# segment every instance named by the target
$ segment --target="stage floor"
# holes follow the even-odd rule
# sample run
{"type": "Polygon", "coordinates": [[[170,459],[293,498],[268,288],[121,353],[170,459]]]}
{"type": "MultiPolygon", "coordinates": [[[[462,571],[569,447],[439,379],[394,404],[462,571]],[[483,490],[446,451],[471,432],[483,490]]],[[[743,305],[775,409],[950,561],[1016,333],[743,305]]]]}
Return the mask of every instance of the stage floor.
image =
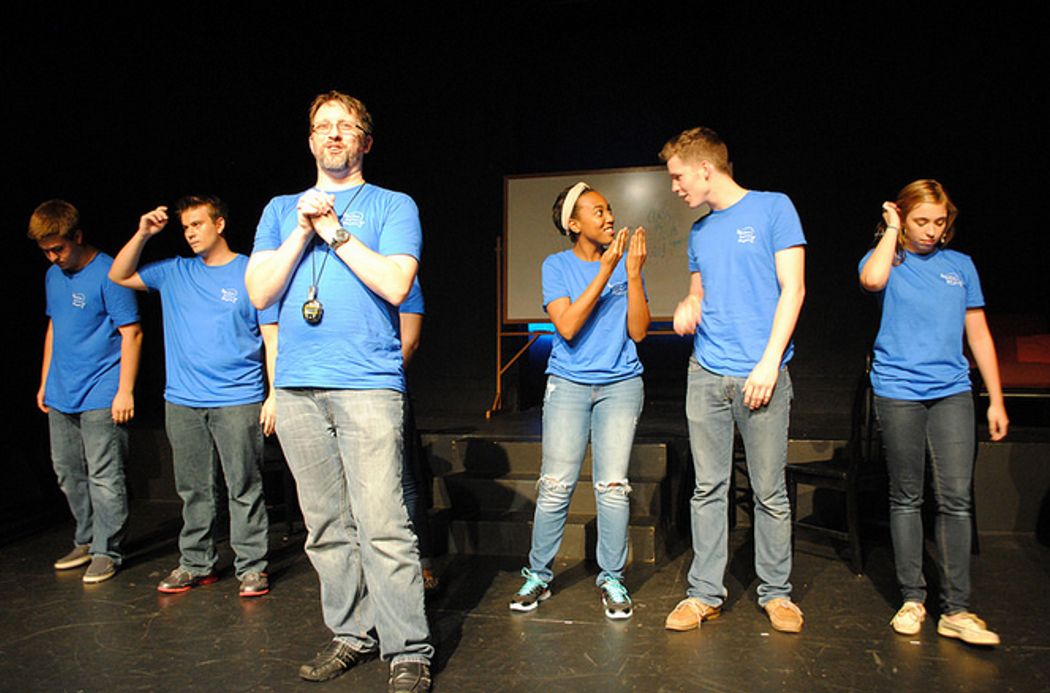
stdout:
{"type": "MultiPolygon", "coordinates": [[[[437,653],[435,690],[440,691],[845,691],[1031,691],[1050,690],[1050,633],[1046,627],[1050,550],[1027,535],[985,535],[973,569],[974,607],[1002,636],[1003,645],[993,650],[973,648],[936,636],[934,616],[916,639],[896,636],[887,625],[897,604],[887,543],[878,539],[867,555],[867,575],[855,578],[832,547],[799,539],[793,573],[794,597],[806,613],[806,628],[800,636],[776,633],[756,606],[749,531],[745,528],[732,532],[727,607],[722,617],[691,633],[671,633],[663,629],[664,616],[683,596],[690,552],[670,556],[656,565],[631,567],[626,578],[637,605],[632,620],[614,623],[603,617],[591,563],[559,563],[552,598],[531,614],[510,613],[507,599],[519,585],[520,559],[447,557],[440,562],[443,590],[427,603],[437,653]]],[[[376,659],[327,684],[306,684],[296,677],[298,665],[312,656],[330,637],[321,620],[317,579],[302,551],[303,533],[283,537],[279,526],[271,533],[273,592],[254,601],[238,598],[228,550],[223,544],[223,580],[181,595],[161,595],[153,586],[177,564],[178,503],[152,502],[134,505],[129,562],[113,580],[94,586],[82,585],[80,570],[56,572],[50,562],[68,549],[71,526],[61,526],[0,548],[0,690],[48,690],[385,691],[387,666],[376,659]]]]}

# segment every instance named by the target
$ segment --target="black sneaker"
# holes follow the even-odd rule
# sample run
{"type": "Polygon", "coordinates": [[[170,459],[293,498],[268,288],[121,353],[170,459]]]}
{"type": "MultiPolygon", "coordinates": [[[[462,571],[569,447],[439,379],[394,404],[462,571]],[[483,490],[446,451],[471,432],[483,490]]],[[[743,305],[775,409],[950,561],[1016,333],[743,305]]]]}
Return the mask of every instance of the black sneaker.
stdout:
{"type": "Polygon", "coordinates": [[[429,665],[423,662],[408,661],[396,662],[391,666],[388,684],[388,693],[428,693],[431,689],[431,679],[429,665]]]}
{"type": "Polygon", "coordinates": [[[302,665],[299,670],[299,677],[305,680],[315,682],[321,682],[337,677],[354,666],[361,663],[375,655],[371,652],[358,652],[342,641],[333,640],[309,662],[302,665]]]}

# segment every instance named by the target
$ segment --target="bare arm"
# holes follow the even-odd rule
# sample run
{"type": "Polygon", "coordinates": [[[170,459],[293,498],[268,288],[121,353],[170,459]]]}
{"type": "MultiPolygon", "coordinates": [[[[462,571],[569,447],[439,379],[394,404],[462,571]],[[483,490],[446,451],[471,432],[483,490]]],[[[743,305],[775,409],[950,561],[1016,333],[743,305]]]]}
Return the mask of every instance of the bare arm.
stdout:
{"type": "Polygon", "coordinates": [[[49,410],[45,403],[45,392],[47,377],[48,376],[53,347],[53,323],[49,319],[45,335],[43,350],[43,358],[40,384],[37,395],[37,407],[41,411],[47,414],[49,410]]]}
{"type": "Polygon", "coordinates": [[[599,269],[596,276],[575,302],[566,297],[556,299],[547,304],[547,312],[559,334],[567,341],[571,341],[585,325],[612,273],[623,254],[627,239],[627,229],[620,230],[601,256],[599,269]]]}
{"type": "Polygon", "coordinates": [[[649,308],[645,295],[642,277],[642,270],[647,254],[645,239],[645,231],[644,227],[638,227],[631,238],[629,243],[626,267],[628,278],[628,301],[627,328],[628,334],[633,341],[640,342],[647,334],[651,319],[649,308]]]}
{"type": "Polygon", "coordinates": [[[675,332],[680,335],[694,334],[701,320],[701,308],[704,291],[700,272],[691,272],[689,293],[678,305],[674,311],[673,322],[675,332]]]}
{"type": "Polygon", "coordinates": [[[404,368],[407,369],[410,362],[413,356],[418,349],[421,342],[421,334],[423,319],[423,315],[418,313],[400,313],[399,318],[400,322],[401,350],[404,368]]]}
{"type": "Polygon", "coordinates": [[[142,332],[140,324],[136,322],[118,327],[121,338],[121,357],[118,390],[111,407],[114,422],[120,424],[126,423],[134,417],[134,401],[133,392],[140,361],[142,338],[142,332]]]}
{"type": "Polygon", "coordinates": [[[264,435],[269,436],[275,431],[276,415],[274,377],[277,353],[278,327],[276,323],[259,325],[263,341],[265,366],[268,389],[268,394],[261,407],[260,420],[264,435]]]}
{"type": "Polygon", "coordinates": [[[313,235],[313,231],[304,232],[301,228],[297,228],[281,245],[277,250],[256,251],[250,256],[245,275],[245,282],[251,302],[257,309],[262,310],[276,303],[285,293],[294,270],[298,264],[305,248],[313,235]]]}
{"type": "Polygon", "coordinates": [[[137,290],[144,291],[148,288],[140,277],[137,271],[142,253],[149,239],[161,231],[168,223],[167,207],[161,206],[141,216],[138,230],[114,258],[109,274],[110,280],[121,286],[137,290]]]}
{"type": "MultiPolygon", "coordinates": [[[[409,293],[418,268],[418,261],[409,255],[396,255],[384,256],[372,250],[352,235],[350,240],[340,246],[335,253],[367,287],[388,302],[396,306],[401,304],[409,293]]],[[[340,223],[334,211],[330,210],[323,215],[314,218],[313,222],[317,233],[325,240],[330,240],[340,227],[340,223]]]]}
{"type": "Polygon", "coordinates": [[[883,206],[883,218],[886,224],[886,231],[865,263],[860,272],[860,284],[866,291],[873,292],[881,291],[885,286],[889,278],[897,245],[897,236],[900,229],[900,219],[895,203],[885,202],[883,206]]]}
{"type": "Polygon", "coordinates": [[[805,250],[803,246],[795,246],[775,252],[775,263],[780,292],[767,345],[759,362],[749,375],[743,388],[744,403],[752,410],[765,406],[771,399],[777,380],[783,355],[791,339],[804,301],[805,292],[804,273],[805,250]]]}
{"type": "Polygon", "coordinates": [[[1002,440],[1007,434],[1009,422],[1005,408],[994,342],[990,333],[984,311],[980,308],[971,308],[966,311],[965,322],[965,330],[968,344],[975,360],[989,396],[989,406],[987,412],[987,417],[990,436],[993,441],[1002,440]]]}

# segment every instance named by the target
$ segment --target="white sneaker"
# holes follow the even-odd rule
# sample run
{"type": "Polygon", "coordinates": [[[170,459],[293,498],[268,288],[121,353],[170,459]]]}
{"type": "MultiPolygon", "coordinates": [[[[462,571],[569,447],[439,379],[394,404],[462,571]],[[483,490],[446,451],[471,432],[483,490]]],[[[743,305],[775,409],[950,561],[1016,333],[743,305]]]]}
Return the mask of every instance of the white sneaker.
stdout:
{"type": "Polygon", "coordinates": [[[959,639],[969,644],[976,645],[994,646],[1000,644],[1000,639],[998,635],[987,628],[987,624],[973,613],[967,612],[962,612],[949,616],[942,615],[939,620],[937,631],[940,636],[959,639]]]}
{"type": "Polygon", "coordinates": [[[918,634],[926,617],[926,611],[922,603],[914,601],[906,601],[891,620],[891,625],[894,631],[902,635],[912,636],[918,634]]]}

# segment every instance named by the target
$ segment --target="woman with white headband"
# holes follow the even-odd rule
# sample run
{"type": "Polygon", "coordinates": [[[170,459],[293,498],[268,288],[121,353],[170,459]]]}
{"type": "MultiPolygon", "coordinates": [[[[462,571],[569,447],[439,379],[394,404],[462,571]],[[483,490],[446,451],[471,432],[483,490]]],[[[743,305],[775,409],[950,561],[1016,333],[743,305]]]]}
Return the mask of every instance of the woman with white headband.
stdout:
{"type": "Polygon", "coordinates": [[[642,367],[634,345],[646,336],[651,319],[641,274],[647,250],[644,228],[614,230],[614,214],[606,199],[582,181],[564,190],[555,201],[552,214],[555,227],[574,243],[571,249],[551,255],[542,263],[543,304],[555,327],[543,408],[543,451],[528,567],[522,570],[525,582],[511,600],[510,609],[529,612],[550,596],[551,569],[563,536],[571,498],[579,477],[588,441],[592,444],[593,480],[597,511],[597,560],[600,570],[597,580],[607,618],[624,620],[632,615],[632,602],[622,579],[627,557],[627,533],[629,514],[628,466],[636,425],[643,403],[642,367]]]}

